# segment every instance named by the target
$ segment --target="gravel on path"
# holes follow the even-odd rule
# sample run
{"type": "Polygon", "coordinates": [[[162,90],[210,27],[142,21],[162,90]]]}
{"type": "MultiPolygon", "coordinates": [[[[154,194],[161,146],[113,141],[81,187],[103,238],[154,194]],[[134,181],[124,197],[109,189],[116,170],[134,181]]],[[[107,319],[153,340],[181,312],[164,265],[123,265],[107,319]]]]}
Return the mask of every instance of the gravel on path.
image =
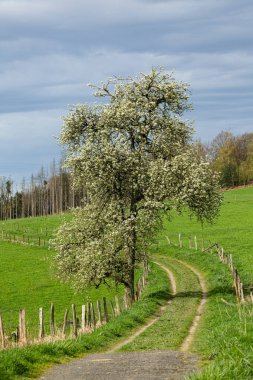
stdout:
{"type": "Polygon", "coordinates": [[[200,360],[198,355],[185,353],[176,351],[150,351],[146,352],[131,352],[121,353],[99,354],[89,355],[85,358],[73,361],[67,364],[59,365],[53,367],[43,376],[39,380],[130,380],[134,380],[138,379],[149,380],[183,380],[190,373],[198,371],[200,360]]]}

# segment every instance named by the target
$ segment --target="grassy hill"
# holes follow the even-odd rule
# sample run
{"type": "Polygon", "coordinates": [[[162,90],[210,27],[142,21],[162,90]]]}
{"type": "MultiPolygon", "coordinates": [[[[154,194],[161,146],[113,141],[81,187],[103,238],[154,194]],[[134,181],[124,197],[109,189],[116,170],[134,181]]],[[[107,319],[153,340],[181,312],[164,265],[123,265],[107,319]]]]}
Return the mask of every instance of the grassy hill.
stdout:
{"type": "MultiPolygon", "coordinates": [[[[229,379],[234,378],[244,380],[253,378],[252,362],[253,358],[252,342],[253,330],[252,318],[253,312],[252,304],[236,305],[232,279],[228,268],[219,262],[216,255],[188,249],[188,237],[197,236],[200,249],[202,238],[207,242],[217,241],[227,252],[233,254],[234,262],[239,271],[247,291],[253,281],[253,265],[252,258],[253,236],[252,232],[253,212],[253,187],[225,191],[220,216],[213,225],[201,224],[185,215],[172,215],[171,221],[165,221],[163,230],[158,233],[157,242],[153,247],[151,256],[172,268],[177,269],[176,275],[179,286],[183,289],[175,300],[166,318],[161,318],[160,322],[145,333],[144,341],[142,336],[126,349],[152,349],[154,337],[160,337],[156,340],[157,348],[177,349],[190,322],[192,310],[197,301],[196,279],[189,279],[187,273],[183,275],[175,260],[180,259],[192,264],[204,274],[208,287],[208,302],[192,348],[196,352],[205,355],[208,365],[200,375],[196,375],[194,379],[204,380],[229,379]],[[178,248],[178,232],[183,235],[183,249],[178,248]],[[173,244],[169,246],[166,237],[170,238],[173,244]]],[[[89,298],[94,300],[106,294],[110,300],[116,291],[113,287],[96,290],[91,288],[88,294],[76,294],[65,284],[61,284],[54,278],[51,264],[53,252],[43,247],[0,241],[0,258],[2,263],[0,271],[0,285],[3,290],[0,294],[0,309],[11,321],[10,325],[17,324],[17,316],[13,323],[12,314],[24,306],[35,319],[30,318],[29,322],[31,326],[35,323],[40,305],[49,308],[50,302],[54,301],[60,316],[58,320],[62,320],[65,307],[73,302],[79,305],[89,298]]],[[[13,374],[19,373],[15,368],[6,372],[10,363],[24,363],[28,368],[21,368],[20,373],[35,374],[38,367],[60,360],[67,356],[74,356],[85,352],[98,351],[106,348],[115,340],[131,333],[131,329],[144,321],[156,309],[158,304],[164,302],[168,288],[165,274],[158,268],[152,268],[147,292],[143,300],[134,305],[131,316],[125,316],[93,334],[82,337],[78,341],[55,344],[52,346],[22,349],[0,353],[0,374],[1,378],[12,379],[13,374]],[[34,357],[34,365],[30,363],[30,357],[34,357]]],[[[55,228],[63,221],[63,216],[39,218],[0,222],[3,236],[19,236],[22,241],[23,234],[29,233],[35,244],[40,236],[46,239],[51,237],[55,228]]],[[[67,213],[64,218],[71,218],[67,213]]]]}
{"type": "MultiPolygon", "coordinates": [[[[0,241],[0,257],[1,261],[0,274],[0,286],[2,290],[0,294],[0,310],[6,321],[8,330],[14,328],[17,324],[17,311],[21,308],[26,308],[28,316],[28,321],[32,329],[37,323],[39,307],[45,307],[48,312],[45,316],[47,324],[49,321],[49,313],[50,303],[54,302],[57,313],[57,323],[62,320],[65,308],[73,303],[79,307],[89,299],[95,300],[104,295],[111,299],[117,291],[103,287],[98,290],[94,289],[85,294],[76,294],[67,284],[62,284],[55,279],[52,266],[52,260],[53,252],[47,249],[48,241],[53,235],[58,226],[66,220],[71,218],[70,214],[49,216],[5,221],[0,222],[0,237],[26,241],[29,235],[29,243],[34,245],[11,243],[7,241],[0,241]],[[39,238],[42,246],[37,247],[39,238]],[[47,246],[43,245],[44,240],[47,246]]],[[[194,219],[185,215],[172,215],[171,221],[165,221],[164,228],[158,235],[158,244],[153,251],[159,251],[159,245],[168,245],[165,236],[169,236],[172,242],[178,244],[178,232],[182,234],[184,247],[188,247],[188,237],[197,236],[200,246],[202,238],[207,242],[217,242],[224,247],[225,251],[233,254],[234,261],[240,273],[245,284],[250,287],[253,282],[253,262],[252,258],[253,236],[252,232],[253,210],[253,187],[224,192],[224,199],[219,218],[212,225],[206,224],[202,225],[194,219]]],[[[123,289],[119,288],[117,292],[121,294],[123,289]]]]}
{"type": "Polygon", "coordinates": [[[171,221],[165,221],[164,230],[158,235],[158,241],[162,242],[167,234],[174,243],[178,244],[178,233],[182,234],[184,246],[188,247],[188,237],[191,236],[192,240],[197,235],[200,245],[203,238],[206,242],[217,242],[224,247],[225,251],[232,254],[234,259],[235,264],[242,276],[245,283],[250,284],[253,282],[253,236],[252,232],[253,218],[253,187],[248,187],[224,192],[224,199],[219,216],[213,225],[205,223],[203,226],[193,218],[190,218],[186,215],[172,215],[171,221]]]}

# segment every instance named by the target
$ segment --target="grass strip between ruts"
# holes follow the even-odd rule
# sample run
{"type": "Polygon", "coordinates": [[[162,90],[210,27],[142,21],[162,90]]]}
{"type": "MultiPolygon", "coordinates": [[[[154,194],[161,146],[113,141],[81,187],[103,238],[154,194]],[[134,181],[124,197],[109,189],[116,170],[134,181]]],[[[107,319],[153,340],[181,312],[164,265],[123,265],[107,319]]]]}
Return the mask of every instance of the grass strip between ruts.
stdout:
{"type": "Polygon", "coordinates": [[[196,313],[196,310],[200,300],[201,294],[200,288],[197,277],[191,270],[175,260],[169,257],[165,258],[159,258],[159,260],[163,265],[171,270],[176,281],[177,289],[176,294],[164,311],[160,318],[155,323],[132,342],[122,347],[121,351],[158,350],[178,350],[188,332],[196,313]]]}

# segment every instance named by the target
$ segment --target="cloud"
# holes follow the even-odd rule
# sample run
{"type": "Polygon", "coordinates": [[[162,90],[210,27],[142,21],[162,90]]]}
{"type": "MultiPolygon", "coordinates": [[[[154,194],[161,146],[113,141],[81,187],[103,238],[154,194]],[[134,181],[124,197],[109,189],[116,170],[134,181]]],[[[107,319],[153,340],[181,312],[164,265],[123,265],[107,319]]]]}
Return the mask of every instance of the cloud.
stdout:
{"type": "Polygon", "coordinates": [[[235,1],[219,0],[128,0],[71,0],[0,0],[0,48],[1,52],[0,69],[0,173],[13,170],[16,174],[15,167],[28,171],[46,162],[54,156],[58,149],[52,133],[59,131],[60,117],[67,109],[68,104],[93,101],[91,90],[85,85],[89,82],[97,84],[102,80],[114,75],[132,75],[150,70],[152,66],[164,66],[168,71],[175,70],[176,78],[190,83],[195,110],[192,115],[196,122],[197,133],[204,139],[212,137],[227,125],[235,131],[247,131],[252,129],[252,101],[253,67],[252,26],[253,4],[250,0],[235,1]]]}
{"type": "Polygon", "coordinates": [[[226,6],[226,2],[221,0],[206,1],[205,3],[198,0],[142,1],[130,0],[126,2],[119,0],[82,0],[54,0],[53,2],[49,0],[37,0],[36,2],[32,0],[2,0],[0,4],[0,14],[3,21],[14,21],[19,24],[38,24],[45,23],[54,25],[55,28],[68,28],[69,26],[77,28],[89,26],[99,27],[109,24],[118,24],[131,21],[133,23],[145,21],[147,22],[155,18],[157,21],[165,19],[174,20],[178,18],[187,18],[200,15],[204,16],[210,14],[210,11],[220,10],[226,6]]]}
{"type": "Polygon", "coordinates": [[[229,90],[233,91],[250,88],[253,84],[253,53],[230,52],[226,53],[200,53],[163,54],[127,52],[104,50],[75,55],[71,54],[52,54],[32,57],[29,61],[23,60],[13,62],[0,73],[1,88],[0,93],[3,100],[0,107],[3,111],[10,106],[14,112],[17,107],[26,108],[47,108],[63,107],[69,104],[86,100],[91,94],[90,89],[85,85],[89,82],[97,83],[114,75],[123,75],[136,74],[141,71],[149,71],[152,66],[164,66],[168,71],[175,70],[177,78],[190,83],[193,91],[207,92],[211,90],[229,90]],[[14,94],[11,106],[8,95],[14,94]],[[32,98],[32,104],[28,101],[32,98]]]}

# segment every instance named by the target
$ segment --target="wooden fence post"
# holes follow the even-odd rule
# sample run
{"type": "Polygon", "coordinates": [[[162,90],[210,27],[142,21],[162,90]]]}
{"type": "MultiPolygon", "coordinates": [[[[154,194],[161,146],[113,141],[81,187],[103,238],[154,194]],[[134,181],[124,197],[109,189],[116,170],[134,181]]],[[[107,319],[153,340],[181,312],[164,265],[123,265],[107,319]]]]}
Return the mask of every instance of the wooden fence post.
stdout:
{"type": "Polygon", "coordinates": [[[237,279],[237,285],[236,283],[237,289],[237,294],[238,302],[240,302],[240,278],[238,274],[237,279]]]}
{"type": "Polygon", "coordinates": [[[51,303],[50,316],[50,326],[51,336],[54,337],[55,333],[55,325],[54,310],[54,305],[55,304],[51,303]]]}
{"type": "Polygon", "coordinates": [[[104,310],[105,320],[107,324],[109,321],[109,316],[107,306],[106,297],[103,297],[103,304],[104,310]]]}
{"type": "Polygon", "coordinates": [[[124,301],[124,305],[125,309],[128,309],[128,305],[129,307],[128,302],[128,294],[125,288],[125,293],[123,299],[124,301]]]}
{"type": "Polygon", "coordinates": [[[21,344],[21,345],[25,345],[27,343],[26,328],[25,314],[25,310],[23,309],[19,311],[19,340],[21,344]]]}
{"type": "Polygon", "coordinates": [[[86,324],[86,306],[84,305],[82,305],[82,317],[81,328],[83,333],[85,332],[86,324]]]}
{"type": "Polygon", "coordinates": [[[233,267],[233,273],[232,271],[233,276],[235,291],[236,291],[236,295],[237,295],[236,280],[236,270],[234,266],[233,267]]]}
{"type": "Polygon", "coordinates": [[[240,279],[237,269],[235,269],[234,280],[235,289],[236,293],[237,300],[240,301],[240,289],[239,285],[240,279]]]}
{"type": "Polygon", "coordinates": [[[241,281],[240,283],[240,300],[243,304],[245,302],[244,293],[243,287],[243,283],[241,281]]]}
{"type": "Polygon", "coordinates": [[[148,265],[148,259],[146,254],[145,254],[143,262],[143,269],[144,273],[143,273],[145,277],[145,279],[148,275],[149,268],[148,265]]]}
{"type": "Polygon", "coordinates": [[[91,310],[92,314],[93,328],[96,329],[96,318],[95,309],[93,304],[91,301],[91,310]]]}
{"type": "Polygon", "coordinates": [[[120,308],[119,301],[117,295],[115,295],[115,299],[116,311],[116,315],[119,316],[120,314],[120,308]]]}
{"type": "Polygon", "coordinates": [[[62,330],[62,335],[64,339],[66,336],[66,329],[67,323],[68,313],[68,309],[65,310],[63,325],[62,330]]]}
{"type": "Polygon", "coordinates": [[[2,348],[5,348],[5,343],[4,330],[2,317],[0,314],[0,336],[1,340],[2,348]]]}
{"type": "Polygon", "coordinates": [[[100,300],[97,300],[97,304],[98,316],[98,321],[101,326],[102,324],[102,316],[101,305],[100,300]]]}
{"type": "Polygon", "coordinates": [[[76,339],[77,336],[77,322],[76,311],[75,304],[72,304],[72,310],[73,326],[73,334],[76,339]]]}
{"type": "Polygon", "coordinates": [[[89,301],[87,304],[87,324],[88,328],[91,328],[91,305],[89,301]]]}
{"type": "Polygon", "coordinates": [[[169,245],[171,245],[171,241],[169,237],[167,235],[166,238],[169,245]]]}
{"type": "Polygon", "coordinates": [[[43,339],[45,335],[44,322],[44,317],[43,308],[41,308],[43,307],[39,308],[39,323],[40,321],[39,337],[41,339],[43,339]]]}

